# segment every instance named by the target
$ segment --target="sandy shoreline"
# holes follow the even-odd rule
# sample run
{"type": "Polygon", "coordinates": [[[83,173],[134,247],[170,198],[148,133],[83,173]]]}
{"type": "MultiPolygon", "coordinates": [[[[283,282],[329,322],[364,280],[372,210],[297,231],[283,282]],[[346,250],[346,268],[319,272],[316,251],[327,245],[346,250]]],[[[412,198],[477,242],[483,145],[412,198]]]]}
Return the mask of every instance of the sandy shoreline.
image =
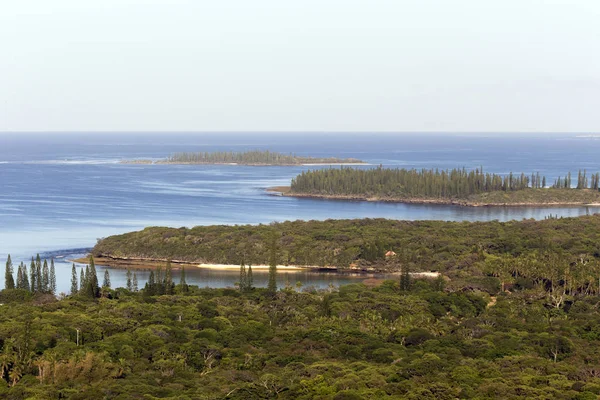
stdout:
{"type": "MultiPolygon", "coordinates": [[[[118,269],[147,270],[151,270],[165,267],[166,261],[161,260],[121,259],[106,257],[94,257],[95,264],[99,266],[105,266],[118,269]]],[[[331,266],[322,267],[320,266],[308,266],[278,265],[276,269],[280,272],[288,271],[292,272],[307,271],[320,271],[337,272],[341,274],[371,274],[384,273],[394,275],[400,275],[401,272],[397,270],[389,271],[370,269],[355,268],[341,269],[331,266]]],[[[193,268],[203,269],[217,271],[239,271],[240,265],[229,264],[203,263],[179,261],[171,261],[172,270],[179,270],[184,267],[188,269],[193,268]]],[[[441,274],[438,272],[426,271],[424,272],[411,272],[410,275],[415,278],[420,278],[431,279],[436,278],[441,274]]],[[[268,265],[252,265],[252,270],[256,271],[265,272],[270,268],[268,265]]],[[[89,263],[89,257],[67,261],[85,265],[89,263]]]]}
{"type": "MultiPolygon", "coordinates": [[[[132,258],[93,257],[95,264],[101,266],[107,266],[113,268],[146,270],[155,269],[159,267],[165,267],[167,260],[156,260],[132,258]]],[[[190,262],[179,260],[171,260],[171,265],[174,270],[179,270],[184,267],[188,269],[193,268],[216,270],[239,270],[240,265],[229,264],[207,263],[190,262]]],[[[337,268],[331,267],[307,266],[283,265],[278,265],[277,269],[281,271],[321,270],[337,270],[337,268]]],[[[89,257],[84,257],[67,261],[85,265],[89,263],[89,257]]],[[[252,265],[252,270],[269,270],[269,265],[252,265]]]]}
{"type": "MultiPolygon", "coordinates": [[[[197,264],[196,267],[198,268],[216,270],[239,270],[241,265],[223,264],[197,264]]],[[[312,269],[316,269],[321,267],[312,267],[292,266],[278,265],[277,268],[279,270],[290,270],[295,271],[312,269]]],[[[252,270],[268,270],[270,267],[267,265],[252,265],[252,270]]]]}

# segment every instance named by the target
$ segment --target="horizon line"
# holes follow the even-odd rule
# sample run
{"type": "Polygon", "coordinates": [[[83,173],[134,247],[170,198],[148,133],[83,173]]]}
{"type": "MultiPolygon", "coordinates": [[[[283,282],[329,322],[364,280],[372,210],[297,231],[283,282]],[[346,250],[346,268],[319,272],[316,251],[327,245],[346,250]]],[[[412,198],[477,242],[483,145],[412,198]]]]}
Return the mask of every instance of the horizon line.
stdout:
{"type": "Polygon", "coordinates": [[[212,133],[255,133],[270,134],[293,133],[300,133],[304,134],[308,133],[323,134],[371,134],[375,133],[396,134],[582,134],[591,135],[600,134],[600,130],[596,131],[591,130],[581,131],[488,131],[468,130],[464,131],[456,130],[449,131],[439,130],[409,131],[400,130],[396,131],[392,130],[360,130],[356,131],[334,130],[0,130],[0,134],[15,133],[116,133],[173,133],[178,134],[197,133],[195,134],[203,133],[207,134],[212,133]]]}

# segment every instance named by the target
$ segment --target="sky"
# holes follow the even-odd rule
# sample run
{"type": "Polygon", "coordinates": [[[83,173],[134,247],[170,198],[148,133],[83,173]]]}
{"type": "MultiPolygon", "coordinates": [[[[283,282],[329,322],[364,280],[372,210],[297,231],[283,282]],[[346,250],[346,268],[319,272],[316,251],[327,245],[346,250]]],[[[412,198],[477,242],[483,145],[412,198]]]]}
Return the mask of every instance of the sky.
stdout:
{"type": "Polygon", "coordinates": [[[600,0],[235,0],[2,0],[0,11],[0,132],[48,131],[280,131],[501,132],[600,132],[600,0]]]}

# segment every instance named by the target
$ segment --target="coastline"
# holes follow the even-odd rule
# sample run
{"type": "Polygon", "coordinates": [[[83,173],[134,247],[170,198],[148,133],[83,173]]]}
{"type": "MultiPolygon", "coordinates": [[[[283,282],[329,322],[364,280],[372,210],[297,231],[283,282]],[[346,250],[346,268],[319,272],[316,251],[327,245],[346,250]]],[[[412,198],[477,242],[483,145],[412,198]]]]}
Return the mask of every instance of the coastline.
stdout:
{"type": "MultiPolygon", "coordinates": [[[[135,258],[94,257],[94,261],[96,266],[104,266],[116,269],[149,270],[154,270],[160,267],[165,267],[166,260],[162,260],[135,258]]],[[[365,268],[351,267],[346,269],[342,269],[332,266],[307,266],[285,265],[277,265],[277,271],[284,271],[296,272],[305,271],[318,271],[355,274],[362,274],[385,273],[395,275],[400,275],[402,271],[392,270],[392,271],[369,267],[365,268]]],[[[228,264],[206,263],[201,263],[182,261],[171,261],[172,270],[177,271],[184,267],[203,269],[217,271],[238,271],[241,265],[228,264]]],[[[414,278],[431,279],[437,278],[442,273],[431,271],[422,271],[420,272],[409,272],[414,278]]],[[[252,269],[255,271],[267,272],[271,266],[262,265],[252,265],[252,269]]],[[[81,264],[89,264],[89,258],[86,257],[67,261],[81,264]]]]}
{"type": "MultiPolygon", "coordinates": [[[[93,258],[96,265],[120,269],[149,270],[165,266],[167,260],[159,259],[136,258],[128,257],[111,257],[101,256],[93,258]]],[[[205,263],[177,260],[171,260],[171,265],[173,270],[178,270],[183,267],[187,267],[214,270],[238,270],[241,265],[212,263],[205,263]]],[[[335,267],[306,266],[284,265],[278,265],[276,269],[290,271],[315,270],[338,271],[339,269],[335,267]]],[[[79,264],[89,264],[89,257],[84,257],[67,261],[79,264]]],[[[269,270],[269,265],[252,265],[253,270],[269,270]]],[[[363,270],[351,270],[354,272],[363,270]]]]}
{"type": "Polygon", "coordinates": [[[278,196],[327,200],[348,201],[382,202],[391,203],[416,204],[443,205],[451,205],[467,207],[600,207],[600,202],[593,202],[591,203],[579,201],[537,202],[488,202],[474,201],[463,199],[446,199],[440,198],[436,199],[426,198],[405,198],[383,197],[370,197],[355,195],[329,195],[302,193],[292,193],[290,186],[276,186],[267,188],[266,192],[271,195],[278,196]]]}

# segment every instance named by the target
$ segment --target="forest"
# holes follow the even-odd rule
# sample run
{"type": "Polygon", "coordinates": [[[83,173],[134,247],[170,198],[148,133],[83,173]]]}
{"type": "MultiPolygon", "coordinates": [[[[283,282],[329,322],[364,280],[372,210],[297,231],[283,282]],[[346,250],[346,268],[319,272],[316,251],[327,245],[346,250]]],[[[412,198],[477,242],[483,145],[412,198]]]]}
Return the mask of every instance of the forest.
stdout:
{"type": "Polygon", "coordinates": [[[600,298],[595,294],[574,294],[558,306],[542,286],[516,287],[510,292],[497,292],[493,296],[477,290],[449,290],[442,280],[392,280],[369,284],[354,284],[325,290],[282,288],[275,292],[255,288],[201,289],[179,283],[168,290],[163,277],[160,291],[105,288],[96,298],[78,292],[59,299],[51,295],[8,288],[0,293],[0,397],[7,400],[36,399],[329,399],[334,400],[389,399],[597,399],[600,394],[600,298]]]}
{"type": "Polygon", "coordinates": [[[286,154],[265,150],[251,150],[253,151],[236,152],[232,151],[222,152],[183,152],[173,154],[161,163],[171,163],[175,164],[179,163],[192,164],[227,164],[231,163],[249,165],[291,165],[314,164],[364,163],[361,160],[348,158],[349,159],[342,159],[333,157],[319,158],[315,157],[299,156],[295,154],[286,154]]]}
{"type": "MultiPolygon", "coordinates": [[[[600,215],[586,217],[505,222],[461,222],[362,220],[299,221],[253,226],[216,226],[187,229],[154,228],[101,240],[92,253],[164,257],[168,260],[153,272],[147,284],[139,289],[136,276],[129,271],[126,288],[112,288],[107,271],[100,286],[93,256],[79,275],[73,265],[71,293],[60,295],[14,286],[0,292],[0,397],[4,399],[377,399],[597,399],[600,394],[600,215]],[[365,279],[362,283],[324,289],[276,286],[277,264],[292,259],[308,261],[308,253],[320,260],[343,261],[347,269],[352,264],[398,271],[396,280],[365,279]],[[179,282],[173,282],[170,258],[196,257],[211,249],[219,257],[240,262],[240,280],[234,288],[204,289],[186,284],[184,269],[179,282]],[[270,265],[268,288],[254,288],[251,265],[262,261],[270,265]],[[443,274],[435,279],[413,279],[409,271],[438,270],[443,274]],[[207,247],[197,254],[190,248],[207,247]]],[[[34,259],[35,279],[37,283],[37,263],[34,259]]]]}
{"type": "Polygon", "coordinates": [[[458,199],[469,200],[486,199],[482,194],[501,193],[503,197],[496,198],[499,203],[508,202],[524,198],[517,195],[512,197],[512,193],[527,192],[536,196],[530,201],[593,201],[599,199],[598,191],[600,179],[600,173],[588,175],[586,171],[579,171],[575,188],[580,191],[572,190],[572,179],[570,173],[556,179],[552,185],[548,185],[546,178],[538,173],[526,174],[512,174],[503,175],[484,172],[483,167],[472,170],[462,169],[443,170],[435,169],[392,169],[380,167],[373,169],[363,169],[348,167],[322,169],[303,172],[292,180],[289,195],[342,196],[388,199],[458,199]],[[553,190],[541,190],[549,187],[553,190]]]}
{"type": "Polygon", "coordinates": [[[402,262],[411,261],[416,269],[423,271],[438,271],[451,276],[467,275],[474,277],[482,275],[486,255],[519,257],[534,254],[556,253],[566,258],[576,258],[583,254],[596,258],[600,256],[600,214],[575,218],[554,218],[550,216],[544,220],[471,222],[417,221],[402,221],[382,219],[329,220],[321,221],[290,221],[269,224],[228,226],[222,225],[173,228],[151,227],[135,232],[112,236],[100,240],[91,252],[96,257],[156,260],[178,260],[196,263],[269,265],[271,255],[269,243],[275,238],[277,249],[277,264],[318,267],[331,267],[343,270],[357,270],[399,271],[402,262]],[[384,256],[389,250],[397,254],[392,258],[384,256]]]}

